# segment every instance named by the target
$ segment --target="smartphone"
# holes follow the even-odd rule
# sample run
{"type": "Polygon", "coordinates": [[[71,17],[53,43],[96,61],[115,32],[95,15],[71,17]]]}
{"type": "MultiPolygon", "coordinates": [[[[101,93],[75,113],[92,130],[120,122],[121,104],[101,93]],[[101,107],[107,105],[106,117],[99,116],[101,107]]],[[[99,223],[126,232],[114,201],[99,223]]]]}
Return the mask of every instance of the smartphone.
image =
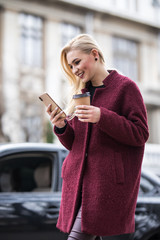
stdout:
{"type": "MultiPolygon", "coordinates": [[[[58,107],[57,114],[61,112],[62,111],[63,111],[54,100],[50,97],[48,93],[45,93],[41,95],[40,94],[39,98],[45,105],[47,108],[50,103],[51,105],[51,111],[52,111],[57,107],[58,107]]],[[[66,115],[64,111],[63,114],[62,113],[61,118],[66,118],[66,115]]]]}

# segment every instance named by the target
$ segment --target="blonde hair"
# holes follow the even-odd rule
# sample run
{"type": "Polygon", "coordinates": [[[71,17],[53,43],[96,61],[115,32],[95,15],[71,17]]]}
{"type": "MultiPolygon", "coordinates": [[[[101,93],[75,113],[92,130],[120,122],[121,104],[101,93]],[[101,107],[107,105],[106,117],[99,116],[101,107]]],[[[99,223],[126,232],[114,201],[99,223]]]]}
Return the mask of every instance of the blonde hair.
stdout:
{"type": "MultiPolygon", "coordinates": [[[[97,43],[90,35],[86,34],[80,34],[74,38],[65,45],[61,51],[61,65],[64,72],[72,87],[72,90],[71,97],[75,94],[80,93],[83,88],[85,87],[85,83],[82,82],[79,77],[75,76],[72,72],[70,66],[68,65],[67,58],[67,53],[71,51],[72,50],[79,50],[87,54],[90,54],[92,50],[92,49],[96,49],[98,51],[100,60],[100,61],[103,65],[105,62],[102,52],[99,47],[97,43]]],[[[66,113],[70,113],[73,111],[74,105],[72,99],[73,98],[71,98],[66,111],[68,112],[66,113]]]]}

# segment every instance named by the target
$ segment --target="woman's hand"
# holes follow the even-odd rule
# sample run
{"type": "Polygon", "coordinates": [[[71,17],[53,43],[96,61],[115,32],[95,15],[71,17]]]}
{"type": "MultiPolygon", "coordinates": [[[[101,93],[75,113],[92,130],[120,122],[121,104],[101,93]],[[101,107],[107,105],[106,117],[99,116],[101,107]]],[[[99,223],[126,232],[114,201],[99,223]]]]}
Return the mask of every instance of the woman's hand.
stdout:
{"type": "Polygon", "coordinates": [[[65,120],[64,122],[65,118],[61,116],[63,115],[62,114],[65,112],[61,111],[61,112],[57,114],[58,108],[55,108],[52,112],[51,109],[51,103],[47,108],[46,112],[50,115],[50,120],[52,124],[59,128],[63,128],[66,124],[65,120]]]}
{"type": "Polygon", "coordinates": [[[76,112],[75,110],[76,115],[80,121],[85,122],[97,123],[100,119],[100,113],[101,115],[100,108],[94,106],[86,105],[79,105],[77,106],[76,107],[76,112]]]}

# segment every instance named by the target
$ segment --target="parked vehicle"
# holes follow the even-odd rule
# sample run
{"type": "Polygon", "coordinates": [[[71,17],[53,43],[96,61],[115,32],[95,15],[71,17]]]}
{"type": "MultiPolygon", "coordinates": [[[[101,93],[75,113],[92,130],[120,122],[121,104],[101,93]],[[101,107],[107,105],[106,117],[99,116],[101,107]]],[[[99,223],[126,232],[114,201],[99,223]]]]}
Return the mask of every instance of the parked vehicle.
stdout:
{"type": "Polygon", "coordinates": [[[137,240],[160,240],[160,178],[149,171],[142,171],[141,178],[140,188],[137,203],[135,217],[136,230],[134,235],[134,239],[137,240]]]}
{"type": "MultiPolygon", "coordinates": [[[[6,144],[0,145],[0,240],[17,240],[21,239],[40,240],[63,240],[67,239],[67,235],[59,231],[56,227],[56,222],[58,217],[61,198],[61,189],[62,185],[61,172],[61,167],[64,159],[68,152],[64,147],[59,147],[53,144],[37,143],[25,143],[23,144],[6,144]]],[[[138,240],[160,240],[160,179],[149,172],[142,171],[141,182],[135,217],[136,229],[133,239],[138,240]]]]}
{"type": "Polygon", "coordinates": [[[26,143],[24,144],[13,144],[0,146],[0,240],[6,240],[33,239],[62,240],[66,239],[66,235],[60,232],[56,227],[56,223],[59,211],[61,196],[61,188],[62,184],[61,175],[61,167],[64,159],[68,151],[52,144],[34,144],[26,143]]]}

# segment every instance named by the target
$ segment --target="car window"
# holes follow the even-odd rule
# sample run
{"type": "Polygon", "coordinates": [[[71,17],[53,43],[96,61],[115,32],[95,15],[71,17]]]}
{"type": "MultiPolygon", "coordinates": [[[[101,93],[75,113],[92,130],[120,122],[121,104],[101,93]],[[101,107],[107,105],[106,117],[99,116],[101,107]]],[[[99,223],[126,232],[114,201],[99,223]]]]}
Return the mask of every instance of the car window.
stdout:
{"type": "Polygon", "coordinates": [[[154,185],[148,180],[142,176],[141,177],[140,185],[140,189],[139,193],[142,194],[148,193],[154,189],[154,185]]]}
{"type": "Polygon", "coordinates": [[[24,153],[22,154],[16,154],[11,156],[5,157],[0,161],[0,192],[32,192],[51,191],[52,183],[52,172],[54,160],[53,162],[53,156],[45,154],[33,153],[24,153]]]}

